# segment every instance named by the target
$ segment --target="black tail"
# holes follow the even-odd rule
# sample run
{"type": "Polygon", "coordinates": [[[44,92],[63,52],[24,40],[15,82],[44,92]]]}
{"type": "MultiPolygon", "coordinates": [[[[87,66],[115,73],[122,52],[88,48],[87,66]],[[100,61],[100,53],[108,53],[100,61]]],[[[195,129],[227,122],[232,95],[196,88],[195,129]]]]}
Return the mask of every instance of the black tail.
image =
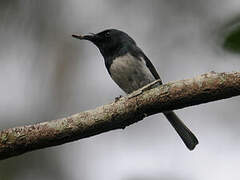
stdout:
{"type": "Polygon", "coordinates": [[[177,132],[189,150],[193,150],[198,143],[198,139],[195,136],[186,126],[178,117],[173,111],[167,111],[169,112],[164,112],[164,114],[174,128],[177,132]]]}

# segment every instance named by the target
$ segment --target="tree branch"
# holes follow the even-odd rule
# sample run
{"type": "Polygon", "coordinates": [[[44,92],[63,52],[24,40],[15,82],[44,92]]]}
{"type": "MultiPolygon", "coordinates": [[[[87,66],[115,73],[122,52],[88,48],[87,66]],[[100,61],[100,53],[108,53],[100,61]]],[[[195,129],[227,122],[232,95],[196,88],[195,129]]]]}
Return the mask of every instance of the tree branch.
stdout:
{"type": "Polygon", "coordinates": [[[165,111],[183,108],[190,106],[240,95],[240,72],[228,73],[218,73],[213,72],[190,79],[182,80],[165,84],[152,89],[148,86],[134,92],[126,97],[121,98],[110,104],[104,105],[92,110],[87,111],[72,115],[68,117],[32,125],[25,126],[7,129],[0,131],[0,159],[4,159],[30,151],[47,147],[58,145],[80,139],[95,135],[112,130],[121,128],[123,129],[127,126],[143,119],[148,116],[165,111]]]}

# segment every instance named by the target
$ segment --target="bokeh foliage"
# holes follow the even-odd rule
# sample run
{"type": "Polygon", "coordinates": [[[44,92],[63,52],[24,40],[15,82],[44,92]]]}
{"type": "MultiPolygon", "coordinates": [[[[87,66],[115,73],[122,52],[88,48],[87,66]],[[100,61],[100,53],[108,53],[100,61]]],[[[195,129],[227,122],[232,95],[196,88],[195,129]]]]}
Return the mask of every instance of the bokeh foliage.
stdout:
{"type": "Polygon", "coordinates": [[[240,53],[240,16],[238,16],[238,17],[231,21],[228,21],[231,23],[226,24],[223,29],[224,35],[223,44],[222,44],[224,49],[231,52],[236,53],[240,53]]]}

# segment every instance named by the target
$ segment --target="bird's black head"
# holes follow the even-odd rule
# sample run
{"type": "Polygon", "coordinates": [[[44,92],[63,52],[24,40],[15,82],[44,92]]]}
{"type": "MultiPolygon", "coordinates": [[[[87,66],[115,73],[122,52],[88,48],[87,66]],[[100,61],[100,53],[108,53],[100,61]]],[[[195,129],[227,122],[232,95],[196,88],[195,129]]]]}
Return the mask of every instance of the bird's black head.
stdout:
{"type": "Polygon", "coordinates": [[[96,34],[92,33],[91,33],[87,35],[71,35],[75,38],[77,38],[83,40],[88,40],[95,44],[97,46],[104,57],[105,58],[110,58],[108,57],[114,58],[114,57],[123,55],[127,53],[131,47],[136,45],[135,41],[127,34],[124,32],[119,30],[113,29],[109,29],[105,30],[96,34]]]}

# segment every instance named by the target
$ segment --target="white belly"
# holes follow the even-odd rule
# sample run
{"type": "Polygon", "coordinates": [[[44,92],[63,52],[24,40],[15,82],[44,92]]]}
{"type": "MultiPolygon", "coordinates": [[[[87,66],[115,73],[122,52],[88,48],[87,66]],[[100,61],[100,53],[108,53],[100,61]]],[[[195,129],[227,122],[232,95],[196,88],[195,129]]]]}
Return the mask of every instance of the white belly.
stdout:
{"type": "Polygon", "coordinates": [[[136,58],[129,54],[125,54],[127,55],[118,58],[114,60],[110,67],[109,71],[110,71],[112,79],[117,83],[119,87],[127,93],[130,93],[140,88],[149,83],[154,81],[155,79],[151,72],[150,71],[147,67],[144,60],[142,59],[137,60],[136,58]]]}

